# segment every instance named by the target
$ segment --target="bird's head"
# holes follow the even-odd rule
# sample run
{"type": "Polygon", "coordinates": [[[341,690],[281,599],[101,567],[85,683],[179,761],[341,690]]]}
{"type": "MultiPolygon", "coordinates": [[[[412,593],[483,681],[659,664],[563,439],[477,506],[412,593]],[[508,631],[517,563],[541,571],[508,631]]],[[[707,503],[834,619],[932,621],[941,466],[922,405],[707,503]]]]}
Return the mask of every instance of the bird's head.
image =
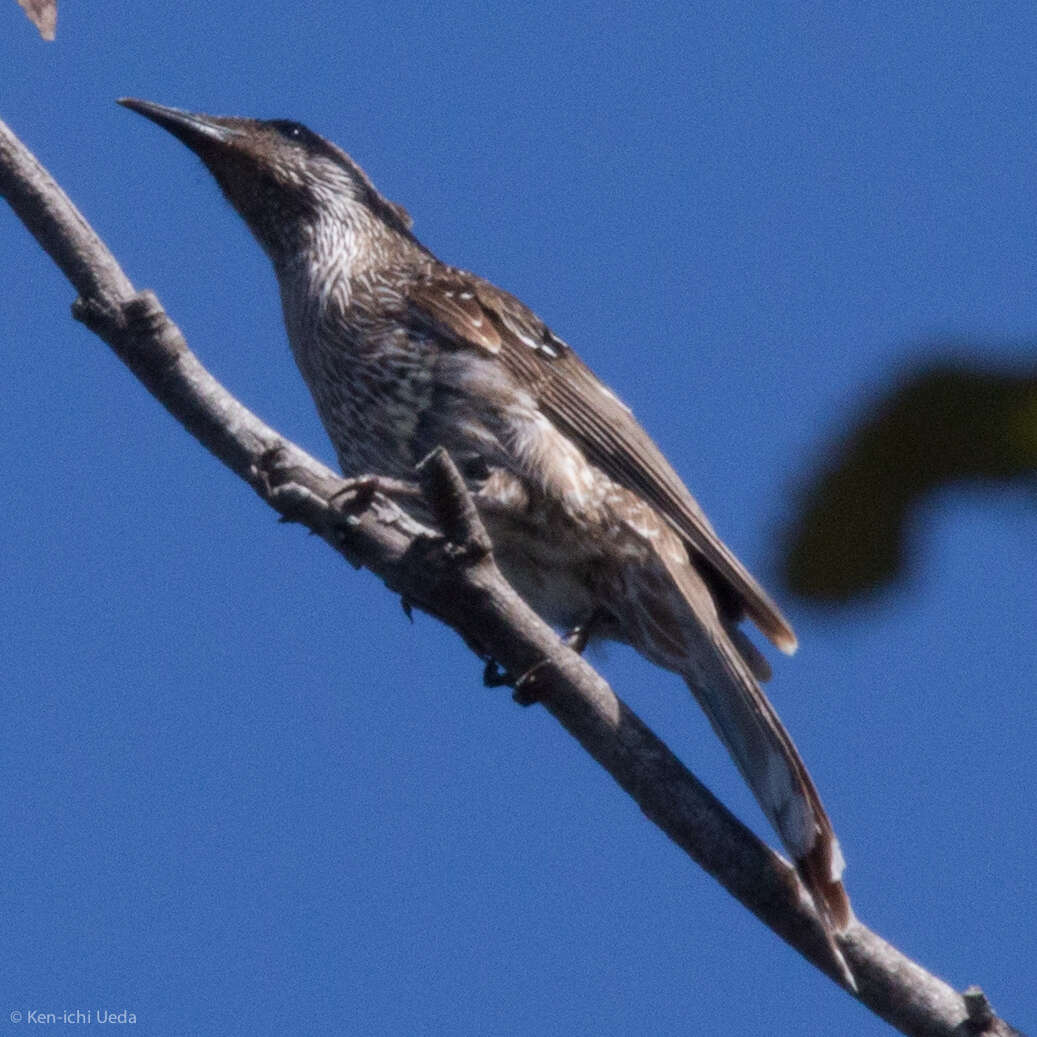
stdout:
{"type": "Polygon", "coordinates": [[[261,120],[194,113],[131,98],[121,98],[118,103],[145,116],[177,137],[200,157],[219,184],[222,191],[275,262],[305,245],[306,235],[328,220],[337,221],[354,233],[379,226],[410,238],[410,218],[404,209],[381,196],[364,173],[345,152],[299,123],[283,120],[261,120]]]}

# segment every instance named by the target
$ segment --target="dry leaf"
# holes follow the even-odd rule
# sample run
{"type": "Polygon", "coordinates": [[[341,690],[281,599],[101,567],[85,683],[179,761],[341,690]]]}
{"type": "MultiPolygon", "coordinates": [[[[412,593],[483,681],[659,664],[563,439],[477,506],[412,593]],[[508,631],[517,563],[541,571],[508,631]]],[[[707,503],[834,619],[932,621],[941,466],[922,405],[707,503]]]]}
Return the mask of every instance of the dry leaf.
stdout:
{"type": "Polygon", "coordinates": [[[35,24],[43,38],[48,41],[54,39],[57,19],[57,0],[18,0],[19,4],[25,11],[30,20],[35,24]]]}

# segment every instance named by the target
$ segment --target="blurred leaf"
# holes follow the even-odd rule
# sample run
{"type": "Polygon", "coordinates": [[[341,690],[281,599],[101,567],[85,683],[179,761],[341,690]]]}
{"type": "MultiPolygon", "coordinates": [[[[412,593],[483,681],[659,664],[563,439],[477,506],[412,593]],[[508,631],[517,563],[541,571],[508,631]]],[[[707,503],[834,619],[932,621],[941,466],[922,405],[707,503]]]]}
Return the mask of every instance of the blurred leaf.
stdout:
{"type": "Polygon", "coordinates": [[[868,593],[899,577],[905,562],[910,515],[928,494],[948,484],[964,482],[1004,483],[1031,477],[1037,472],[1037,368],[1012,371],[996,370],[960,358],[941,360],[894,380],[868,417],[832,445],[828,460],[804,493],[800,509],[788,537],[783,562],[785,583],[797,594],[820,601],[839,602],[868,593]]]}
{"type": "Polygon", "coordinates": [[[30,20],[34,23],[43,38],[49,41],[55,38],[57,15],[57,0],[18,0],[19,4],[25,11],[30,20]]]}

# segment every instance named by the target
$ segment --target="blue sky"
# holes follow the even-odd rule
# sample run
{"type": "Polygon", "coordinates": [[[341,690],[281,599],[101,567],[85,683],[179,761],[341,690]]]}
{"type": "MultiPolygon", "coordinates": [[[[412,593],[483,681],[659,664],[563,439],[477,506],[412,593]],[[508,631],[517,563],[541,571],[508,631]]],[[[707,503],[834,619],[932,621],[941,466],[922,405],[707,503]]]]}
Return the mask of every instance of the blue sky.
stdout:
{"type": "MultiPolygon", "coordinates": [[[[0,743],[0,1033],[14,1010],[130,1009],[144,1033],[489,1034],[887,1033],[887,1028],[803,962],[676,851],[544,712],[480,687],[480,667],[452,634],[421,615],[408,624],[396,599],[298,528],[284,526],[166,416],[99,342],[68,318],[73,292],[9,213],[2,231],[0,427],[7,461],[0,511],[0,650],[5,704],[0,743]]],[[[1,116],[33,148],[104,237],[137,287],[154,288],[205,363],[259,415],[327,461],[332,454],[287,349],[269,265],[196,159],[170,137],[113,102],[126,94],[203,111],[299,119],[348,149],[386,195],[411,209],[418,235],[445,260],[480,272],[526,300],[632,405],[739,555],[772,586],[778,538],[824,445],[889,379],[953,337],[992,361],[1032,360],[1037,334],[1037,15],[1032,4],[540,4],[488,11],[479,5],[212,3],[63,5],[55,44],[43,45],[13,3],[3,14],[1,116]]],[[[958,988],[978,982],[1009,1021],[1027,1030],[1037,1022],[1034,874],[1037,629],[1032,494],[946,490],[919,514],[908,582],[862,606],[834,612],[783,597],[803,645],[794,660],[778,659],[770,693],[814,774],[847,853],[847,884],[862,920],[958,988]]],[[[616,647],[593,657],[619,692],[735,812],[772,838],[739,778],[680,682],[616,647]]]]}

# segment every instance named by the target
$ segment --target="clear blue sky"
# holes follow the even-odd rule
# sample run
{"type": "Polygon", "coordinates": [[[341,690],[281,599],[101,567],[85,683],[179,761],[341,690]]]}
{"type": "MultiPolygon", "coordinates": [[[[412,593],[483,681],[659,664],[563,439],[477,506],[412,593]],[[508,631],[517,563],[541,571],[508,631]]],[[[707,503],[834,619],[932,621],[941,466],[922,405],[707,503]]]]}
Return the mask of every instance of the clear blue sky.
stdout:
{"type": "MultiPolygon", "coordinates": [[[[675,850],[547,715],[480,686],[480,667],[453,635],[423,616],[408,624],[396,599],[298,528],[284,526],[165,415],[98,341],[69,319],[72,290],[4,208],[0,236],[4,491],[0,496],[0,667],[4,706],[0,737],[0,1033],[14,1010],[130,1009],[142,1034],[883,1034],[889,1030],[797,957],[675,850]]],[[[455,4],[64,4],[54,45],[43,44],[12,2],[1,8],[2,116],[53,171],[140,287],[154,288],[206,364],[265,419],[328,461],[331,453],[288,351],[269,265],[196,159],[173,139],[113,102],[124,93],[202,111],[300,119],[352,152],[385,194],[412,210],[418,235],[444,259],[487,276],[526,300],[633,406],[738,553],[771,584],[777,540],[819,449],[884,381],[948,336],[970,340],[986,357],[1031,358],[1037,341],[1037,11],[1032,4],[526,4],[516,8],[455,4]]],[[[909,583],[860,608],[836,613],[786,600],[803,648],[777,665],[770,691],[821,788],[848,857],[847,883],[861,919],[959,988],[979,982],[1005,1017],[1027,1030],[1037,1022],[1035,524],[1032,495],[949,490],[920,515],[909,583]]],[[[771,838],[746,790],[680,682],[615,647],[595,657],[616,688],[731,808],[771,838]]]]}

